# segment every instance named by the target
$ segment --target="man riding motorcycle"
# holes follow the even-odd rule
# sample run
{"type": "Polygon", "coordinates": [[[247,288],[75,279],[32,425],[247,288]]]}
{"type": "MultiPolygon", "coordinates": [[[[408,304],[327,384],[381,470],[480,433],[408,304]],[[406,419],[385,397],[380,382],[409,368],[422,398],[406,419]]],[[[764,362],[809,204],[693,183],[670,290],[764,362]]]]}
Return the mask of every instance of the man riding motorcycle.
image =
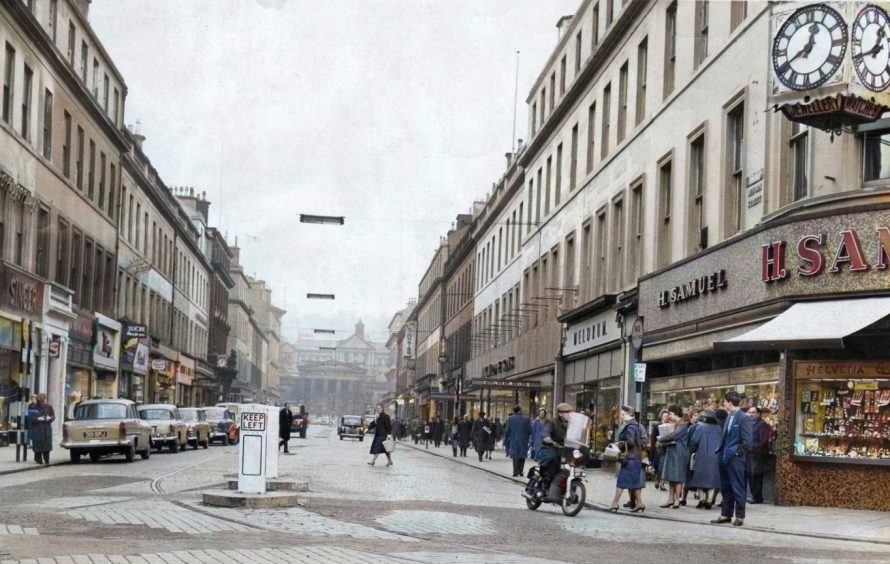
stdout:
{"type": "Polygon", "coordinates": [[[561,467],[560,449],[564,446],[568,425],[569,416],[573,409],[569,403],[561,403],[556,407],[557,415],[552,419],[547,421],[544,427],[541,451],[539,457],[539,463],[545,489],[549,485],[548,493],[542,501],[549,502],[558,502],[560,497],[559,481],[555,479],[558,475],[561,467]]]}

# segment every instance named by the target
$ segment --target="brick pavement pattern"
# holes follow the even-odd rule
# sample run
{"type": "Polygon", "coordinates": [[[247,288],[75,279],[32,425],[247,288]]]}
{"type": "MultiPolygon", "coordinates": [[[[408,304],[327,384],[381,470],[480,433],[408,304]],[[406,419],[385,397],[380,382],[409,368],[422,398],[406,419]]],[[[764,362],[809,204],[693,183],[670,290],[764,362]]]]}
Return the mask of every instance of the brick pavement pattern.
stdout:
{"type": "Polygon", "coordinates": [[[16,525],[12,525],[0,524],[0,536],[9,535],[28,535],[35,536],[39,534],[36,528],[27,527],[23,527],[16,525]]]}
{"type": "Polygon", "coordinates": [[[105,524],[143,525],[158,529],[165,529],[171,532],[195,535],[223,531],[249,531],[250,527],[240,524],[215,518],[188,510],[167,502],[152,502],[144,507],[134,504],[75,509],[63,512],[67,516],[105,524]]]}
{"type": "Polygon", "coordinates": [[[493,534],[497,531],[489,519],[447,512],[397,510],[374,520],[390,530],[407,533],[424,534],[485,535],[493,534]]]}

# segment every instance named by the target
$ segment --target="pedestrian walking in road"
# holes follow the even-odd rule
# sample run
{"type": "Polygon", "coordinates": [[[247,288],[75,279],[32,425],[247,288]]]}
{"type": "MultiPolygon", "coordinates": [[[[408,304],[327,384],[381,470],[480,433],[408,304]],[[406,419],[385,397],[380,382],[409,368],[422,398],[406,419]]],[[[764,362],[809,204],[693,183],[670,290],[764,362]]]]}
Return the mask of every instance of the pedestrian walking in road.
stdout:
{"type": "Polygon", "coordinates": [[[483,460],[483,456],[489,451],[489,443],[492,439],[492,435],[491,422],[485,416],[485,411],[479,411],[477,418],[473,424],[472,440],[480,462],[483,460]]]}
{"type": "Polygon", "coordinates": [[[392,434],[392,424],[389,415],[385,413],[382,405],[378,405],[376,408],[377,415],[374,421],[368,427],[366,434],[373,431],[373,439],[370,450],[371,457],[367,463],[373,467],[379,454],[385,454],[387,458],[387,467],[393,466],[393,463],[390,452],[387,452],[384,446],[384,441],[392,434]]]}
{"type": "Polygon", "coordinates": [[[55,419],[54,408],[46,402],[47,395],[39,392],[35,397],[35,401],[28,406],[27,417],[28,427],[35,463],[48,465],[52,448],[52,424],[55,419]]]}
{"type": "Polygon", "coordinates": [[[721,485],[717,452],[720,444],[721,430],[714,409],[706,409],[700,413],[699,421],[689,435],[689,448],[691,476],[687,483],[687,487],[697,489],[700,493],[700,500],[696,508],[701,509],[711,509],[709,495],[712,490],[719,489],[721,485]]]}
{"type": "Polygon", "coordinates": [[[751,496],[747,503],[757,504],[763,503],[763,480],[766,466],[771,448],[773,429],[762,417],[763,410],[759,407],[753,406],[746,411],[753,422],[752,433],[752,446],[749,461],[748,473],[751,496]]]}
{"type": "Polygon", "coordinates": [[[444,423],[441,416],[437,415],[431,423],[431,429],[432,439],[436,448],[440,448],[444,434],[444,423]]]}
{"type": "Polygon", "coordinates": [[[659,435],[658,442],[664,446],[661,477],[663,481],[669,482],[667,503],[659,507],[678,509],[683,493],[683,488],[686,480],[689,460],[687,444],[688,430],[688,423],[684,420],[681,408],[677,405],[669,405],[668,409],[668,422],[674,424],[674,430],[669,433],[659,435]]]}
{"type": "Polygon", "coordinates": [[[393,422],[393,436],[394,440],[401,440],[401,435],[403,428],[403,424],[400,418],[396,418],[393,422]]]}
{"type": "Polygon", "coordinates": [[[620,414],[622,422],[617,435],[617,439],[620,449],[627,453],[624,461],[620,465],[617,476],[616,489],[609,511],[618,512],[618,505],[624,490],[628,490],[630,497],[629,507],[633,513],[646,511],[642,499],[642,490],[645,486],[645,475],[642,465],[643,451],[647,448],[648,440],[648,434],[645,428],[634,419],[634,407],[625,405],[620,408],[620,414]]]}
{"type": "Polygon", "coordinates": [[[463,417],[458,427],[460,456],[465,457],[467,456],[467,451],[472,437],[473,423],[470,418],[470,416],[467,412],[463,417]]]}
{"type": "Polygon", "coordinates": [[[508,417],[506,423],[504,430],[504,445],[507,456],[511,458],[513,462],[513,477],[524,477],[524,470],[525,460],[529,450],[529,446],[532,432],[532,423],[530,418],[522,413],[521,406],[517,405],[513,407],[513,414],[508,417]]]}
{"type": "Polygon", "coordinates": [[[280,439],[278,447],[280,452],[282,445],[284,448],[284,453],[289,455],[288,445],[291,435],[291,428],[294,418],[293,413],[287,405],[284,405],[279,413],[279,437],[280,439]]]}
{"type": "Polygon", "coordinates": [[[546,409],[538,408],[537,416],[532,422],[532,429],[530,454],[530,458],[536,462],[540,462],[540,453],[542,446],[542,441],[547,415],[546,409]]]}
{"type": "Polygon", "coordinates": [[[460,419],[456,416],[450,426],[449,441],[452,448],[453,457],[457,457],[460,449],[460,434],[459,430],[460,426],[460,419]]]}
{"type": "Polygon", "coordinates": [[[739,408],[740,398],[737,392],[731,391],[724,395],[723,407],[727,410],[728,418],[723,428],[721,444],[718,451],[722,496],[722,505],[721,516],[711,523],[727,523],[732,521],[734,526],[742,526],[745,518],[747,495],[747,459],[752,446],[752,433],[753,423],[748,415],[739,408]]]}

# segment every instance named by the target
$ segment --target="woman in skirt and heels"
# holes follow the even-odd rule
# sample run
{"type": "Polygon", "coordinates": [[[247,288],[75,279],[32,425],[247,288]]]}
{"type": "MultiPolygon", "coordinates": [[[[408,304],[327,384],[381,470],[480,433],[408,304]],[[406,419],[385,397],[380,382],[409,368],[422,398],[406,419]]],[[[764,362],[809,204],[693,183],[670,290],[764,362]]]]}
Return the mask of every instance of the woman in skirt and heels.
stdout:
{"type": "Polygon", "coordinates": [[[374,437],[371,445],[370,452],[371,456],[367,465],[375,465],[378,455],[385,454],[388,461],[386,466],[393,466],[391,454],[384,449],[384,441],[391,435],[392,429],[392,423],[389,415],[385,413],[381,404],[376,407],[377,415],[375,419],[369,426],[367,432],[374,431],[374,437]]]}

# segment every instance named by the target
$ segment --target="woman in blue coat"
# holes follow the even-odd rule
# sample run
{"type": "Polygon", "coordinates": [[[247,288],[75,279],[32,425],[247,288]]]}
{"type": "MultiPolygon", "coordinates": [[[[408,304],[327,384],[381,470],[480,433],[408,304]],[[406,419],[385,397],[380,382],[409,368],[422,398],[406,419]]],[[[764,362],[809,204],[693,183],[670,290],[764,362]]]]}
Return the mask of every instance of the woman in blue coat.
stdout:
{"type": "Polygon", "coordinates": [[[684,420],[681,408],[675,404],[667,407],[669,421],[675,425],[673,432],[659,436],[658,441],[664,447],[661,479],[669,482],[669,497],[668,502],[660,507],[668,507],[679,508],[687,475],[689,460],[687,445],[689,423],[684,420]]]}
{"type": "Polygon", "coordinates": [[[705,490],[697,507],[701,509],[710,509],[709,490],[715,490],[721,487],[718,456],[716,452],[720,445],[721,437],[721,427],[718,423],[715,411],[711,409],[707,409],[700,413],[699,422],[689,439],[689,455],[694,456],[692,474],[687,487],[705,490]]]}

